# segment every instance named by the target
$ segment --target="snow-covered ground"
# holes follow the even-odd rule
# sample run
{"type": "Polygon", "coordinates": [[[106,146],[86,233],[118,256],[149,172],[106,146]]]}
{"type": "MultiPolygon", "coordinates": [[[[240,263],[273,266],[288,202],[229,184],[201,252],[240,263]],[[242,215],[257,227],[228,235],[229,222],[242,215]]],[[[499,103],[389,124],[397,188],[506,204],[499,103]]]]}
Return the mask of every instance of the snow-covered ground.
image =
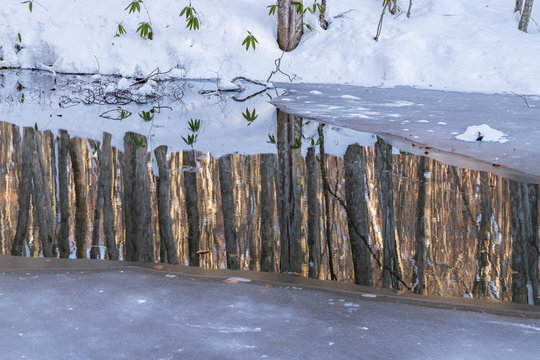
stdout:
{"type": "MultiPolygon", "coordinates": [[[[517,29],[518,16],[513,13],[515,0],[414,0],[410,19],[405,14],[409,1],[398,0],[402,12],[395,16],[386,13],[379,42],[373,41],[381,10],[381,0],[328,0],[329,30],[318,28],[316,16],[308,14],[305,21],[313,26],[314,31],[307,30],[298,49],[284,55],[280,68],[295,77],[295,81],[389,86],[402,85],[451,90],[486,92],[516,92],[522,94],[540,94],[540,68],[537,61],[540,50],[540,28],[534,20],[540,16],[539,7],[534,7],[528,35],[517,29]]],[[[34,0],[32,12],[19,0],[3,1],[0,11],[0,67],[16,67],[50,69],[55,71],[112,74],[127,76],[144,75],[159,67],[162,71],[172,69],[171,75],[193,78],[221,78],[226,82],[239,75],[265,81],[275,66],[273,61],[281,55],[275,39],[276,17],[268,15],[268,7],[274,1],[248,0],[192,0],[200,18],[200,31],[188,31],[184,17],[178,16],[183,7],[190,3],[186,0],[145,0],[153,27],[153,40],[143,40],[136,32],[139,23],[149,19],[145,11],[129,15],[125,9],[131,0],[34,0]],[[240,45],[250,30],[259,41],[256,49],[247,51],[240,45]],[[115,37],[119,23],[127,30],[127,35],[115,37]]],[[[282,75],[275,75],[274,81],[288,80],[282,75]]]]}

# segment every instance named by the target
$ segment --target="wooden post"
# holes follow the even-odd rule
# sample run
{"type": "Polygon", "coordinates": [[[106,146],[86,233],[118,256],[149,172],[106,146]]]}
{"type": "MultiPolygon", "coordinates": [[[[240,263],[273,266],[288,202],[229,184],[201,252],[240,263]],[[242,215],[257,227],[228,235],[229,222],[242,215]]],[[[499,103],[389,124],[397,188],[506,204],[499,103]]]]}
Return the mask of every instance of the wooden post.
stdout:
{"type": "Polygon", "coordinates": [[[365,159],[363,147],[357,144],[353,145],[349,145],[344,156],[345,168],[346,202],[347,206],[348,226],[349,237],[351,245],[355,283],[360,285],[373,286],[371,260],[371,255],[369,249],[369,218],[367,210],[366,195],[367,192],[365,178],[365,159]]]}
{"type": "Polygon", "coordinates": [[[161,242],[165,247],[167,261],[171,264],[179,264],[176,246],[171,223],[169,194],[170,188],[170,170],[167,158],[167,146],[160,146],[154,150],[159,170],[159,174],[157,194],[158,206],[159,230],[161,242]]]}

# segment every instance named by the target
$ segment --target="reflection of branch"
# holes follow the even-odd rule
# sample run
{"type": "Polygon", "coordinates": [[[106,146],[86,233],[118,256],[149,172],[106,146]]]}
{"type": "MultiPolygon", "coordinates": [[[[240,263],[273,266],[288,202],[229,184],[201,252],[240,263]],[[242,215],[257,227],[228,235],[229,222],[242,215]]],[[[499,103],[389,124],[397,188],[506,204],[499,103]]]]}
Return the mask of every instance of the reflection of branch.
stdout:
{"type": "Polygon", "coordinates": [[[231,80],[231,83],[235,83],[236,81],[241,80],[257,85],[261,86],[266,87],[266,84],[262,83],[258,81],[252,80],[242,76],[238,76],[231,80]]]}
{"type": "Polygon", "coordinates": [[[240,99],[235,96],[232,97],[233,100],[237,102],[242,102],[246,101],[263,93],[266,92],[266,89],[263,89],[242,99],[240,99]]]}
{"type": "Polygon", "coordinates": [[[526,98],[523,96],[512,91],[512,93],[518,96],[524,100],[528,108],[533,108],[534,106],[529,105],[529,104],[526,98]]]}

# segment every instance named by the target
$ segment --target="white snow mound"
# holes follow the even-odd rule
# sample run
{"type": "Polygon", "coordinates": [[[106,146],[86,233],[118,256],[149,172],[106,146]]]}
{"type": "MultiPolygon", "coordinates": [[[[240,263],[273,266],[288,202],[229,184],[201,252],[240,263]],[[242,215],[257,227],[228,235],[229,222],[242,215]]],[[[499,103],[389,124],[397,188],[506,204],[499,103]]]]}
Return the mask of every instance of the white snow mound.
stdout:
{"type": "Polygon", "coordinates": [[[468,126],[465,132],[456,136],[456,139],[464,141],[473,141],[471,142],[480,141],[488,141],[495,142],[504,143],[509,140],[505,138],[505,134],[501,131],[492,128],[486,124],[476,125],[468,126]]]}

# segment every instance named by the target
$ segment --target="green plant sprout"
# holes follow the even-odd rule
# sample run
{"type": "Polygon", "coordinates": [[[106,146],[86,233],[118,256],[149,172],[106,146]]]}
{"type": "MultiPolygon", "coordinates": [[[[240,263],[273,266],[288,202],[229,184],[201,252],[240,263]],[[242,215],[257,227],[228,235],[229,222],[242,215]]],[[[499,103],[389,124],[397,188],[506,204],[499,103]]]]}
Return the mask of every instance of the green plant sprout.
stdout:
{"type": "Polygon", "coordinates": [[[274,144],[276,144],[276,140],[274,135],[270,134],[268,134],[269,141],[267,141],[267,143],[274,144]]]}
{"type": "Polygon", "coordinates": [[[95,155],[100,151],[100,144],[101,143],[98,142],[94,143],[92,150],[92,154],[95,155]]]}
{"type": "Polygon", "coordinates": [[[276,3],[272,5],[268,5],[267,8],[269,8],[269,14],[267,15],[271,16],[276,14],[276,10],[279,9],[279,6],[277,2],[276,3]]]}
{"type": "Polygon", "coordinates": [[[200,129],[201,121],[198,119],[191,119],[188,123],[188,129],[191,133],[186,138],[182,136],[181,137],[186,144],[192,147],[192,151],[194,146],[196,142],[198,137],[198,133],[200,129]]]}
{"type": "Polygon", "coordinates": [[[22,4],[26,4],[27,2],[29,9],[29,11],[32,12],[33,4],[33,2],[31,1],[24,1],[22,2],[20,3],[22,4]]]}
{"type": "Polygon", "coordinates": [[[140,2],[139,0],[135,0],[127,6],[124,10],[128,10],[129,8],[129,14],[136,12],[136,11],[140,13],[140,2]]]}
{"type": "Polygon", "coordinates": [[[146,22],[143,22],[139,23],[139,26],[136,31],[142,38],[152,40],[153,38],[153,30],[150,24],[146,22]]]}
{"type": "Polygon", "coordinates": [[[199,18],[195,9],[192,5],[190,0],[189,6],[184,7],[184,8],[179,15],[180,16],[184,16],[185,14],[186,22],[186,29],[187,27],[190,31],[193,30],[198,30],[199,28],[199,18]]]}
{"type": "Polygon", "coordinates": [[[132,137],[133,144],[135,148],[135,149],[144,147],[144,138],[142,137],[138,137],[134,135],[132,137]]]}
{"type": "Polygon", "coordinates": [[[34,127],[35,132],[38,132],[38,127],[37,122],[35,122],[34,127]]]}
{"type": "Polygon", "coordinates": [[[248,108],[247,107],[245,113],[242,113],[242,114],[244,118],[248,123],[248,125],[249,127],[252,123],[254,121],[258,118],[258,114],[256,114],[256,110],[255,107],[251,113],[250,112],[248,108]]]}
{"type": "Polygon", "coordinates": [[[116,37],[121,37],[119,36],[123,35],[127,34],[127,32],[121,23],[119,23],[117,28],[117,32],[115,36],[116,37]]]}
{"type": "Polygon", "coordinates": [[[139,116],[146,122],[153,120],[154,116],[154,109],[151,109],[151,110],[147,112],[148,111],[142,111],[142,113],[139,113],[139,116]]]}
{"type": "Polygon", "coordinates": [[[248,51],[250,46],[252,46],[255,51],[255,44],[258,43],[258,42],[254,35],[248,30],[247,29],[248,35],[244,40],[243,39],[242,46],[246,45],[246,51],[248,51]]]}

